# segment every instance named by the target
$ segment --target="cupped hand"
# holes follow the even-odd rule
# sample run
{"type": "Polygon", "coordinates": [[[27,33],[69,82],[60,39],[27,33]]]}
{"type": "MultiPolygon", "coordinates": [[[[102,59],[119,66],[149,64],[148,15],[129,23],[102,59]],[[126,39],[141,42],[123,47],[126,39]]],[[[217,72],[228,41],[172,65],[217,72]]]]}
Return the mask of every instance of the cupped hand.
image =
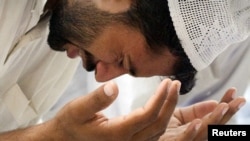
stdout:
{"type": "Polygon", "coordinates": [[[206,141],[207,139],[208,128],[206,127],[210,124],[224,124],[228,122],[243,105],[246,101],[243,97],[239,97],[235,98],[235,93],[236,89],[234,88],[230,88],[224,95],[219,103],[215,101],[211,100],[197,103],[189,106],[188,107],[176,108],[167,128],[164,134],[160,137],[159,141],[206,141]]]}
{"type": "Polygon", "coordinates": [[[114,82],[110,82],[100,87],[96,90],[89,94],[81,97],[65,105],[63,109],[57,114],[55,118],[50,121],[49,127],[54,126],[53,134],[61,140],[66,141],[137,141],[151,141],[158,140],[160,136],[164,133],[166,128],[175,108],[177,102],[180,85],[180,81],[172,81],[169,79],[165,79],[159,86],[155,93],[146,104],[145,106],[134,111],[127,115],[109,119],[102,114],[101,111],[102,110],[110,105],[114,101],[118,94],[118,88],[114,82]]]}

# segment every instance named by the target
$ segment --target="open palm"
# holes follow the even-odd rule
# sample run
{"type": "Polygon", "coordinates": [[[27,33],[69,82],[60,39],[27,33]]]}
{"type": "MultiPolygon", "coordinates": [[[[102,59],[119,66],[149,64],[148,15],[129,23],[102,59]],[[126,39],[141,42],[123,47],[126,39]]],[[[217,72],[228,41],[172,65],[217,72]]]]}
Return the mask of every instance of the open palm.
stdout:
{"type": "Polygon", "coordinates": [[[207,140],[207,125],[212,124],[224,124],[237,112],[239,108],[245,101],[245,99],[241,97],[235,98],[233,100],[232,96],[236,89],[232,88],[225,93],[225,94],[221,101],[219,102],[211,100],[210,101],[206,101],[194,104],[187,107],[180,108],[176,108],[173,115],[172,116],[168,125],[168,127],[165,132],[158,141],[184,141],[182,140],[189,141],[202,141],[207,140]]]}

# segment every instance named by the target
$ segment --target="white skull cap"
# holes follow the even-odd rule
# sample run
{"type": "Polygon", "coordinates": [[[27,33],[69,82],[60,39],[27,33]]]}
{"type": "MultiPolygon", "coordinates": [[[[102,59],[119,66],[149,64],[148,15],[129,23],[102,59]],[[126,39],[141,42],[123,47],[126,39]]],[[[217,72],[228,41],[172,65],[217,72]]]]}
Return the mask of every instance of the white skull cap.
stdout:
{"type": "Polygon", "coordinates": [[[232,44],[238,42],[245,40],[249,36],[250,32],[250,0],[168,0],[168,4],[173,23],[179,39],[183,48],[185,52],[189,58],[194,68],[198,71],[203,69],[207,67],[215,58],[232,44]]]}

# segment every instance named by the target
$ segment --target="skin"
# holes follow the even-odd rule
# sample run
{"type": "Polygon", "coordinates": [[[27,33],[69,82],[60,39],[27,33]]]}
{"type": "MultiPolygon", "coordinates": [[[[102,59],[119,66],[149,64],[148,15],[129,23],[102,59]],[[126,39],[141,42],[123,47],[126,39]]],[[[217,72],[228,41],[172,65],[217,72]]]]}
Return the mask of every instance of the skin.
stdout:
{"type": "MultiPolygon", "coordinates": [[[[178,58],[172,55],[168,49],[164,48],[158,52],[153,52],[147,49],[147,45],[144,36],[139,32],[120,24],[114,24],[105,28],[89,47],[82,47],[81,43],[69,38],[71,44],[69,43],[64,46],[67,52],[68,57],[74,58],[79,56],[82,60],[84,68],[88,68],[88,63],[94,64],[95,74],[96,80],[102,82],[107,81],[127,73],[137,77],[143,76],[144,77],[156,75],[161,75],[166,76],[173,73],[173,68],[178,58]],[[86,59],[89,54],[92,59],[86,59]]],[[[164,135],[159,140],[186,140],[186,136],[191,140],[205,140],[207,137],[206,133],[207,130],[206,125],[211,123],[218,124],[225,124],[237,110],[240,104],[244,103],[244,99],[242,97],[235,100],[228,98],[235,90],[230,89],[220,103],[210,101],[184,108],[186,110],[176,109],[170,121],[170,123],[164,135]],[[203,122],[200,129],[196,129],[201,122],[203,122]],[[190,120],[186,121],[182,121],[185,116],[190,120]],[[205,110],[201,110],[208,105],[211,105],[205,110]],[[225,112],[225,109],[232,112],[229,113],[225,112]],[[198,115],[194,115],[194,113],[201,113],[198,115]],[[193,111],[193,115],[188,113],[193,111]],[[182,136],[179,135],[185,133],[187,133],[182,136]],[[192,110],[197,108],[199,110],[192,110]],[[213,114],[209,113],[213,111],[213,114]]],[[[105,1],[97,0],[93,1],[99,9],[112,13],[121,12],[128,9],[130,1],[115,1],[109,0],[105,1]]],[[[157,140],[159,137],[154,137],[150,140],[157,140]]]]}
{"type": "Polygon", "coordinates": [[[98,8],[111,13],[116,13],[124,11],[128,10],[131,4],[131,0],[93,0],[93,4],[94,2],[95,4],[98,8]]]}
{"type": "MultiPolygon", "coordinates": [[[[41,124],[0,134],[0,140],[12,141],[58,141],[99,141],[100,139],[103,141],[150,141],[165,140],[169,141],[173,140],[178,141],[197,140],[203,140],[207,138],[206,126],[209,124],[224,124],[236,113],[241,105],[245,103],[245,99],[238,97],[233,99],[232,94],[234,90],[229,90],[219,103],[212,101],[208,101],[181,108],[175,108],[178,98],[180,83],[179,81],[173,81],[169,79],[165,79],[161,83],[155,93],[143,107],[136,110],[127,115],[109,119],[100,112],[110,105],[114,101],[118,94],[118,89],[115,83],[108,83],[100,87],[91,93],[76,99],[65,105],[54,118],[41,124]]],[[[86,67],[86,52],[91,53],[93,62],[96,66],[96,78],[100,81],[105,81],[126,73],[130,73],[132,63],[136,71],[136,76],[148,76],[155,74],[166,75],[172,71],[171,69],[166,70],[160,68],[161,64],[156,62],[166,59],[168,60],[168,69],[176,62],[176,58],[171,57],[168,50],[162,50],[162,56],[149,52],[145,48],[144,38],[138,32],[127,29],[126,27],[121,28],[119,24],[112,26],[113,30],[105,30],[102,34],[88,49],[84,50],[80,48],[80,44],[71,40],[72,44],[67,44],[63,47],[67,50],[67,54],[71,59],[79,56],[82,58],[84,67],[86,67]],[[142,61],[139,63],[146,64],[142,67],[138,67],[134,60],[139,55],[142,61]],[[95,47],[102,45],[112,43],[107,45],[103,50],[98,52],[95,47]],[[120,34],[124,34],[124,39],[118,37],[117,29],[121,30],[120,34]],[[147,68],[151,65],[150,61],[153,61],[152,65],[154,65],[155,69],[147,68]],[[116,38],[115,42],[110,42],[108,38],[116,38]],[[134,42],[125,42],[128,38],[134,42]],[[113,44],[119,45],[119,48],[115,47],[113,44]],[[129,56],[129,60],[125,57],[129,56]],[[150,72],[156,70],[158,72],[150,72]]],[[[96,0],[95,3],[104,10],[112,12],[117,12],[120,10],[126,10],[128,1],[122,3],[118,0],[104,1],[100,1],[96,0]],[[111,9],[117,4],[118,9],[111,9]],[[127,5],[124,7],[121,5],[127,5]]],[[[49,3],[47,6],[52,7],[49,3]]]]}
{"type": "MultiPolygon", "coordinates": [[[[93,63],[95,67],[95,76],[97,81],[104,82],[124,74],[128,73],[135,76],[142,76],[144,77],[156,75],[161,75],[166,76],[172,74],[174,65],[178,59],[170,53],[170,52],[167,48],[163,48],[160,52],[161,54],[153,52],[147,49],[147,45],[145,39],[140,32],[137,31],[120,24],[115,24],[105,28],[102,32],[88,48],[81,48],[81,43],[71,40],[72,44],[68,44],[64,46],[67,51],[68,57],[73,58],[80,56],[82,59],[83,67],[87,68],[87,59],[86,61],[85,51],[91,54],[93,63]]],[[[207,130],[206,125],[213,123],[216,124],[225,124],[230,118],[232,113],[236,112],[240,104],[244,103],[244,99],[242,98],[235,100],[226,97],[230,97],[235,90],[236,89],[229,89],[224,98],[222,98],[221,103],[217,103],[213,101],[208,101],[203,103],[199,103],[183,109],[176,109],[170,121],[170,123],[164,135],[160,139],[161,141],[165,140],[169,141],[174,140],[187,140],[187,138],[191,140],[206,140],[207,136],[207,130]],[[197,129],[199,124],[202,122],[200,129],[197,129]],[[187,114],[191,111],[195,111],[191,114],[187,114]],[[206,107],[206,103],[211,107],[206,107]],[[192,131],[195,127],[196,132],[192,131]],[[209,113],[213,111],[214,109],[214,113],[209,113]],[[184,132],[185,134],[180,137],[184,132]],[[201,110],[205,108],[207,110],[201,110]],[[183,120],[185,119],[191,119],[189,120],[183,120]],[[198,119],[200,120],[193,120],[198,119]]],[[[112,13],[124,11],[128,9],[127,5],[129,5],[131,1],[122,1],[123,3],[128,2],[122,7],[120,1],[94,1],[99,9],[112,13]],[[118,4],[115,10],[111,8],[118,4]],[[121,10],[117,9],[118,6],[121,10]]]]}
{"type": "Polygon", "coordinates": [[[201,102],[194,104],[194,105],[183,108],[176,108],[173,115],[170,120],[168,127],[165,132],[160,138],[159,141],[173,141],[177,140],[196,141],[203,141],[207,140],[207,125],[211,124],[225,124],[231,117],[230,115],[240,109],[240,108],[245,102],[244,98],[240,97],[234,99],[236,90],[235,88],[229,88],[219,103],[217,101],[213,101],[213,100],[201,102]],[[197,122],[194,118],[202,120],[202,123],[196,133],[195,134],[197,135],[189,135],[188,131],[190,127],[192,127],[195,122],[197,122]],[[176,136],[179,134],[186,134],[182,136],[176,136]],[[214,111],[210,113],[209,112],[209,111],[214,111]],[[210,105],[209,107],[206,105],[210,105]],[[194,112],[189,112],[192,111],[194,112]]]}
{"type": "Polygon", "coordinates": [[[187,139],[197,141],[203,140],[207,138],[206,126],[209,124],[223,124],[229,120],[238,110],[241,105],[245,102],[245,99],[240,97],[233,99],[232,96],[233,91],[227,92],[220,103],[213,101],[207,101],[192,105],[188,107],[179,108],[175,108],[178,98],[178,94],[180,87],[180,82],[168,79],[164,79],[161,83],[155,93],[149,100],[144,107],[137,109],[129,114],[124,116],[109,119],[102,114],[101,110],[105,108],[114,101],[118,94],[118,89],[115,83],[111,82],[100,87],[91,93],[87,95],[78,98],[65,105],[53,119],[42,124],[26,128],[0,134],[0,140],[12,141],[60,141],[99,141],[100,139],[103,141],[155,141],[159,140],[164,141],[169,141],[173,140],[178,141],[187,141],[187,139]]]}
{"type": "MultiPolygon", "coordinates": [[[[167,76],[173,74],[173,69],[178,57],[174,56],[167,48],[161,48],[158,52],[153,52],[147,48],[149,48],[143,35],[139,31],[129,28],[128,26],[116,23],[104,28],[101,34],[87,47],[78,42],[73,39],[67,39],[71,42],[63,46],[64,49],[66,49],[68,57],[73,58],[80,56],[82,60],[84,68],[88,68],[87,63],[90,62],[95,65],[95,76],[96,80],[100,82],[104,82],[112,79],[124,74],[130,74],[137,77],[147,77],[156,75],[167,76]],[[86,60],[86,52],[90,53],[92,60],[86,60]]],[[[115,13],[121,12],[127,10],[131,4],[131,0],[94,0],[93,2],[100,10],[115,13]]]]}
{"type": "Polygon", "coordinates": [[[74,41],[70,41],[74,44],[68,44],[63,47],[67,50],[68,57],[73,58],[80,56],[82,60],[84,69],[86,67],[87,61],[95,63],[95,74],[96,80],[102,82],[110,80],[121,75],[129,73],[130,74],[137,77],[146,77],[156,75],[161,75],[165,76],[171,74],[172,70],[173,66],[176,62],[177,58],[171,54],[167,48],[161,49],[161,54],[153,52],[146,48],[146,44],[145,40],[142,35],[138,32],[128,28],[124,25],[113,25],[105,29],[102,33],[90,46],[86,48],[82,48],[80,43],[74,41]],[[86,52],[90,53],[93,59],[91,60],[86,60],[86,52]]]}

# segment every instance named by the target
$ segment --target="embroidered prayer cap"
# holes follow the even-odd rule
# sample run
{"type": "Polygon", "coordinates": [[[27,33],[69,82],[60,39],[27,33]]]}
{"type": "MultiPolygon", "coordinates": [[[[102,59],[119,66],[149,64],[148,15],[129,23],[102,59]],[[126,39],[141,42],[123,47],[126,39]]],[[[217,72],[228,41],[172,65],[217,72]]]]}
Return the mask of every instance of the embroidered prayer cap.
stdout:
{"type": "Polygon", "coordinates": [[[245,40],[249,36],[250,32],[250,0],[168,0],[169,8],[173,23],[179,39],[185,52],[189,58],[193,66],[197,71],[201,70],[205,68],[221,53],[232,44],[245,40]]]}

